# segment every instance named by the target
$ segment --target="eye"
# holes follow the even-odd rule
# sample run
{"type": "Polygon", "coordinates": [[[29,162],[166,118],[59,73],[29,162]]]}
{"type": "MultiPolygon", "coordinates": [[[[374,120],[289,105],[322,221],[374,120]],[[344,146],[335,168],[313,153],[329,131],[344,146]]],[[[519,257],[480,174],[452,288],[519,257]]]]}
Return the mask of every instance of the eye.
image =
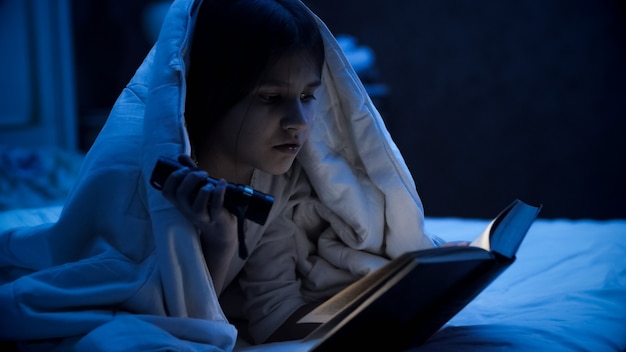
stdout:
{"type": "Polygon", "coordinates": [[[279,102],[281,100],[281,96],[277,94],[259,94],[260,99],[264,102],[267,103],[271,104],[279,102]]]}
{"type": "Polygon", "coordinates": [[[316,97],[312,94],[311,94],[304,93],[300,95],[300,99],[303,101],[308,102],[314,100],[316,100],[316,97]]]}

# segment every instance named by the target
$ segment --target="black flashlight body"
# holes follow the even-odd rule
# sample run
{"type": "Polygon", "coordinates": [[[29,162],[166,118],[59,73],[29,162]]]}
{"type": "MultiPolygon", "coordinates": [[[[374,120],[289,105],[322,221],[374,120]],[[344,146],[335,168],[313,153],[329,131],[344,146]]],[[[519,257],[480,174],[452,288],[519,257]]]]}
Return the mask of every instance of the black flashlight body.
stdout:
{"type": "MultiPolygon", "coordinates": [[[[224,207],[236,216],[243,216],[247,219],[264,226],[274,201],[272,196],[255,190],[249,186],[237,184],[227,183],[224,199],[224,207]]],[[[185,167],[176,160],[166,157],[159,157],[153,170],[150,181],[151,185],[158,190],[162,190],[165,181],[170,174],[179,169],[185,167]]],[[[207,176],[206,183],[217,185],[218,180],[207,176]]]]}

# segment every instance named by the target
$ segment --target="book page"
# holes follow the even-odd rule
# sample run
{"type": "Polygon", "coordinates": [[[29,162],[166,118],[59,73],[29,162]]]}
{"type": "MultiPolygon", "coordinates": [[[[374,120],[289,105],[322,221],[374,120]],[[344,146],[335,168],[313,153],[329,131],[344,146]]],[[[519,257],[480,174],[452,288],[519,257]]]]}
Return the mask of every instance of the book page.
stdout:
{"type": "Polygon", "coordinates": [[[317,307],[299,320],[298,323],[324,323],[331,319],[335,314],[358,301],[362,297],[379,286],[386,279],[403,266],[406,261],[409,260],[409,256],[401,256],[353,283],[317,307]]]}
{"type": "Polygon", "coordinates": [[[317,307],[299,320],[298,323],[324,323],[331,319],[334,315],[353,301],[369,286],[368,279],[370,275],[368,275],[352,284],[317,307]]]}
{"type": "Polygon", "coordinates": [[[493,219],[488,225],[484,231],[475,239],[471,242],[470,246],[478,247],[487,250],[485,251],[489,251],[491,250],[490,245],[490,239],[491,229],[494,223],[493,219]]]}
{"type": "Polygon", "coordinates": [[[488,251],[495,252],[508,258],[513,258],[522,241],[541,208],[541,206],[537,207],[529,205],[519,200],[515,200],[494,219],[490,222],[485,231],[469,245],[482,248],[488,251]]]}
{"type": "Polygon", "coordinates": [[[541,206],[531,206],[517,199],[514,203],[506,209],[495,220],[490,240],[491,250],[499,254],[508,258],[513,258],[525,236],[539,213],[541,206]]]}

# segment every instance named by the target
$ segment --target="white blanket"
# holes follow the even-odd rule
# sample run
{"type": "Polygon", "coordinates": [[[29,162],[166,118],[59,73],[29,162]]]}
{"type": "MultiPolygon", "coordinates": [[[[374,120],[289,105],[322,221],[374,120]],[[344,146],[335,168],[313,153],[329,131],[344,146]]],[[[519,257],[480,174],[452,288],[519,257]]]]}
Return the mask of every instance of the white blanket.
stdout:
{"type": "MultiPolygon", "coordinates": [[[[61,338],[61,349],[72,345],[91,349],[95,347],[127,349],[170,347],[177,350],[228,350],[234,347],[237,332],[227,321],[219,305],[194,227],[157,191],[149,187],[149,178],[156,159],[161,155],[171,156],[191,152],[183,120],[185,88],[185,55],[193,27],[193,0],[175,0],[167,16],[158,41],[116,103],[103,129],[85,159],[82,170],[57,222],[34,227],[7,230],[0,234],[0,339],[27,340],[61,338]]],[[[405,251],[432,246],[432,242],[424,235],[422,206],[409,171],[363,87],[330,32],[319,21],[328,52],[319,99],[322,108],[315,127],[299,158],[321,200],[355,230],[357,236],[341,238],[346,246],[394,257],[405,251]]]]}

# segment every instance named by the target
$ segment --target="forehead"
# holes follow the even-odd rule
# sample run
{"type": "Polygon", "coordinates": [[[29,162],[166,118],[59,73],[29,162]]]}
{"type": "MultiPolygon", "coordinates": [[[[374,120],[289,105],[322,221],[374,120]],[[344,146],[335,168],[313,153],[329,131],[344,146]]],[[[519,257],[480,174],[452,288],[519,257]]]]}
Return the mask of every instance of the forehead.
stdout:
{"type": "Polygon", "coordinates": [[[298,51],[281,55],[271,61],[267,68],[262,75],[260,81],[260,85],[308,85],[319,86],[320,84],[321,72],[309,54],[304,51],[298,51]]]}

